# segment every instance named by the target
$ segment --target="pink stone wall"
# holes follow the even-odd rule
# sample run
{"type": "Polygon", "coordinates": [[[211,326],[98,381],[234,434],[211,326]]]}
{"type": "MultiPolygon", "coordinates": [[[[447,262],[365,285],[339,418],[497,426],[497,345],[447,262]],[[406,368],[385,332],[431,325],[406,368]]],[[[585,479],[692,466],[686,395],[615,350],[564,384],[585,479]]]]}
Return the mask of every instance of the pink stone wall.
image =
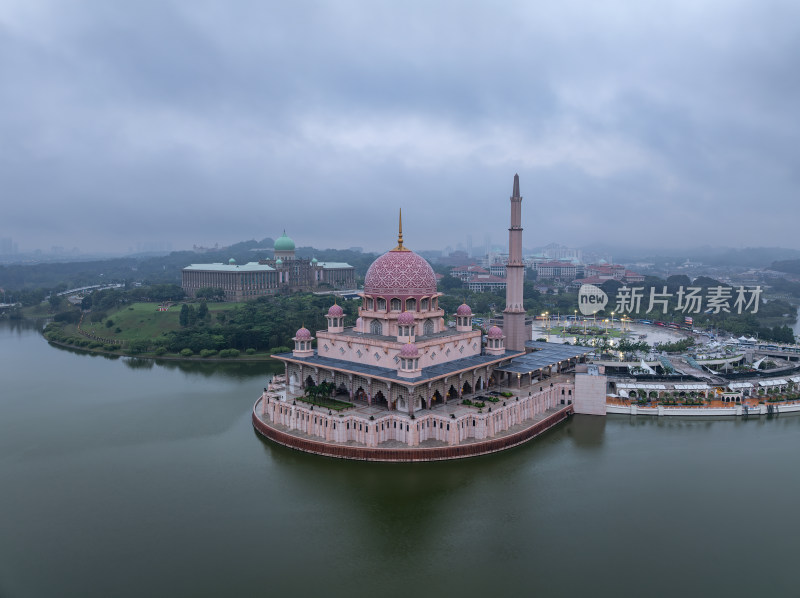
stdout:
{"type": "MultiPolygon", "coordinates": [[[[360,460],[383,461],[430,461],[462,458],[495,452],[519,445],[543,433],[567,418],[572,412],[572,406],[566,406],[557,412],[531,426],[513,434],[498,438],[491,438],[483,442],[473,442],[468,444],[431,448],[418,448],[419,435],[410,424],[408,433],[403,429],[404,442],[408,443],[408,448],[391,449],[341,444],[337,445],[325,441],[301,438],[274,428],[258,416],[254,408],[252,419],[255,429],[264,436],[280,444],[302,451],[327,456],[360,460]]],[[[454,439],[456,435],[453,425],[447,438],[454,439]]],[[[485,419],[482,428],[486,429],[485,419]]],[[[366,437],[372,436],[371,432],[366,437]]]]}
{"type": "Polygon", "coordinates": [[[602,415],[606,415],[606,391],[607,377],[604,375],[591,375],[587,373],[575,373],[575,393],[574,401],[575,413],[579,414],[602,415]]]}
{"type": "MultiPolygon", "coordinates": [[[[317,355],[357,363],[395,369],[399,367],[395,360],[402,348],[402,343],[389,343],[375,339],[351,337],[320,331],[317,334],[317,355]],[[376,352],[380,359],[374,358],[376,352]]],[[[464,333],[446,337],[447,339],[423,341],[417,339],[415,343],[420,353],[420,360],[419,364],[422,368],[480,354],[480,331],[470,331],[464,333]]]]}

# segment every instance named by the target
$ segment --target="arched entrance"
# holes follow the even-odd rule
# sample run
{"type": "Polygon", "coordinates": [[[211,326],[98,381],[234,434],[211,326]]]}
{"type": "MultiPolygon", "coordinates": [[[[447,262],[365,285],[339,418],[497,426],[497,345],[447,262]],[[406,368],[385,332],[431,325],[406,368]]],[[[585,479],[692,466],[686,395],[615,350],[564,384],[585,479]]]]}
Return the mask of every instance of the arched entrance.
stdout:
{"type": "Polygon", "coordinates": [[[431,407],[432,409],[435,405],[443,403],[442,402],[442,395],[437,391],[439,390],[435,391],[431,399],[430,409],[431,407]]]}
{"type": "Polygon", "coordinates": [[[447,393],[447,398],[450,399],[458,398],[458,392],[455,387],[451,385],[447,393]]]}
{"type": "Polygon", "coordinates": [[[372,402],[373,405],[384,405],[388,408],[388,403],[386,398],[382,391],[378,391],[373,397],[372,402]]]}
{"type": "Polygon", "coordinates": [[[472,389],[469,382],[464,382],[463,386],[462,387],[462,394],[468,394],[472,393],[472,389]]]}
{"type": "Polygon", "coordinates": [[[307,388],[315,386],[315,384],[313,378],[309,375],[306,379],[305,383],[305,387],[307,388]]]}
{"type": "Polygon", "coordinates": [[[479,376],[477,379],[475,387],[476,392],[477,391],[479,391],[483,389],[483,384],[482,377],[479,376]]]}

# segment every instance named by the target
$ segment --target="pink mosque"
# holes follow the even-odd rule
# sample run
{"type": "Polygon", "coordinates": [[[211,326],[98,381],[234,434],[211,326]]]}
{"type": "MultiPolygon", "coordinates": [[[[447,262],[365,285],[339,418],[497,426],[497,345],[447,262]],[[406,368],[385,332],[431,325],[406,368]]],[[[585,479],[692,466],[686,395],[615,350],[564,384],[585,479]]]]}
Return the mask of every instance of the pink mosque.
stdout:
{"type": "MultiPolygon", "coordinates": [[[[286,373],[266,390],[254,407],[253,422],[259,432],[277,442],[311,452],[349,458],[376,460],[428,460],[468,456],[494,451],[526,441],[575,411],[575,374],[567,375],[566,371],[584,368],[585,354],[575,347],[546,355],[531,345],[522,296],[522,236],[519,179],[515,174],[511,205],[507,297],[502,328],[492,325],[483,344],[482,331],[473,327],[471,307],[462,303],[452,315],[456,327],[447,327],[434,272],[427,261],[404,245],[401,216],[396,247],[377,258],[367,270],[357,321],[348,327],[341,307],[334,303],[327,312],[327,329],[312,333],[303,326],[296,332],[293,352],[273,356],[284,363],[286,373]],[[302,401],[306,388],[324,382],[333,383],[337,393],[354,406],[338,413],[302,401]]],[[[595,382],[605,402],[605,383],[598,378],[595,382]]]]}

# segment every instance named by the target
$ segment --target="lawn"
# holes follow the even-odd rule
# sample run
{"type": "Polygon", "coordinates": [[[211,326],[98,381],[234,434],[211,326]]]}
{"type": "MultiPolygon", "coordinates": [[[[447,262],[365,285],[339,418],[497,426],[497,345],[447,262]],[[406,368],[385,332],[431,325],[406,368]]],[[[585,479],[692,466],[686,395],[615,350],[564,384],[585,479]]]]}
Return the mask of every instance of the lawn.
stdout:
{"type": "Polygon", "coordinates": [[[350,408],[354,406],[352,403],[330,398],[331,399],[320,398],[322,399],[313,399],[309,397],[298,397],[297,400],[317,406],[333,410],[339,411],[350,408]]]}
{"type": "MultiPolygon", "coordinates": [[[[91,322],[89,313],[84,319],[82,329],[86,332],[93,332],[96,336],[108,339],[126,341],[157,338],[167,332],[180,329],[179,316],[181,309],[181,304],[172,305],[167,312],[158,311],[158,303],[134,303],[109,314],[107,318],[100,322],[91,322]],[[110,326],[106,325],[109,321],[114,323],[110,326]]],[[[237,308],[237,303],[208,303],[209,314],[214,320],[216,313],[237,308]]]]}

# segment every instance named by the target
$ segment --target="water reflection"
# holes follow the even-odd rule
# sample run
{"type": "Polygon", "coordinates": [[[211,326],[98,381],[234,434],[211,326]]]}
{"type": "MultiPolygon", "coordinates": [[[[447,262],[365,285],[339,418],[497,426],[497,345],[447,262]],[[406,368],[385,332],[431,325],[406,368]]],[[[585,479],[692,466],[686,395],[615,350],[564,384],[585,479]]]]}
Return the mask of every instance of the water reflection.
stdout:
{"type": "Polygon", "coordinates": [[[0,320],[0,324],[6,329],[19,334],[27,331],[34,330],[41,331],[50,320],[50,318],[27,319],[16,319],[8,318],[4,320],[0,320]]]}
{"type": "MultiPolygon", "coordinates": [[[[229,362],[219,361],[178,360],[174,359],[139,357],[131,357],[110,353],[99,353],[85,349],[54,344],[50,344],[51,348],[73,354],[87,357],[100,358],[113,361],[122,358],[125,365],[131,369],[151,369],[156,365],[167,370],[178,370],[189,375],[196,375],[208,378],[216,376],[237,380],[246,380],[251,378],[264,377],[266,381],[273,375],[284,371],[284,365],[280,362],[270,359],[265,361],[251,362],[233,361],[229,362]]],[[[19,327],[16,331],[21,335],[32,330],[41,330],[41,327],[29,325],[19,327]]],[[[15,326],[6,326],[15,331],[15,326]]]]}
{"type": "Polygon", "coordinates": [[[271,360],[263,362],[245,362],[195,361],[176,360],[154,359],[154,363],[160,367],[169,370],[178,370],[188,375],[201,376],[207,378],[218,376],[237,380],[246,380],[251,378],[262,377],[266,380],[270,379],[272,375],[284,371],[283,363],[271,360]]]}
{"type": "Polygon", "coordinates": [[[136,370],[141,369],[145,370],[152,369],[155,365],[153,360],[149,359],[137,358],[128,358],[124,360],[124,363],[128,368],[136,370]]]}
{"type": "Polygon", "coordinates": [[[572,418],[572,425],[566,429],[566,433],[577,447],[585,449],[595,449],[603,444],[607,420],[606,417],[581,415],[577,415],[572,418]]]}

